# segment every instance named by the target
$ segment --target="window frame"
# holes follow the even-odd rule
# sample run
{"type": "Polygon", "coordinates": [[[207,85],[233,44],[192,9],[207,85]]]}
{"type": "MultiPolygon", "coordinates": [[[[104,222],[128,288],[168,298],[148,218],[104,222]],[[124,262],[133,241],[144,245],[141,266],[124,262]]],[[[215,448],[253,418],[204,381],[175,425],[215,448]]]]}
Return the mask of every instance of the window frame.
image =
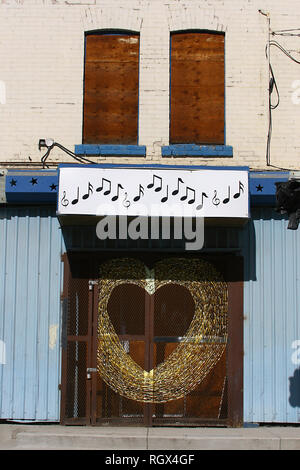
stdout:
{"type": "Polygon", "coordinates": [[[79,154],[92,155],[118,155],[119,153],[126,154],[136,154],[136,156],[145,156],[145,149],[139,147],[139,114],[140,92],[139,88],[140,80],[140,32],[138,31],[123,29],[99,29],[86,31],[84,35],[84,46],[83,69],[83,87],[82,110],[82,144],[75,146],[75,153],[82,152],[79,154]],[[134,35],[138,36],[138,68],[137,91],[137,117],[136,121],[137,125],[136,132],[136,140],[135,144],[108,142],[110,143],[86,143],[84,134],[85,124],[86,77],[87,40],[88,36],[105,36],[103,35],[120,36],[129,36],[134,35]]]}
{"type": "Polygon", "coordinates": [[[168,157],[173,156],[200,156],[217,157],[215,156],[229,157],[233,157],[233,150],[231,146],[226,145],[226,59],[226,36],[223,31],[219,31],[203,29],[185,29],[183,30],[175,30],[170,32],[170,45],[169,84],[170,95],[169,98],[169,146],[162,146],[162,156],[168,157]],[[172,43],[173,37],[189,33],[196,34],[205,34],[218,35],[224,37],[224,66],[223,70],[224,76],[224,87],[223,110],[223,118],[224,122],[222,143],[220,142],[216,143],[200,142],[201,141],[195,142],[192,136],[190,142],[177,142],[173,141],[171,133],[172,129],[172,50],[172,43]]]}

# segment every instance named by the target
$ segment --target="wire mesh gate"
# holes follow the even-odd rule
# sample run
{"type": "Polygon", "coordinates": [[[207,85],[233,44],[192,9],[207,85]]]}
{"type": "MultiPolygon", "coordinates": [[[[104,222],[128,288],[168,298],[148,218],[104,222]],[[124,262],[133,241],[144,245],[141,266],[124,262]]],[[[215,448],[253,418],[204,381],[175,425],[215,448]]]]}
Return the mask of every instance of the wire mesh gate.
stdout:
{"type": "Polygon", "coordinates": [[[63,360],[61,412],[61,423],[66,424],[90,424],[179,425],[229,425],[236,426],[242,423],[242,278],[241,259],[235,256],[200,257],[220,274],[226,288],[227,303],[225,316],[218,319],[220,308],[220,293],[217,288],[220,279],[209,279],[211,285],[210,297],[206,298],[187,267],[199,262],[197,257],[173,257],[174,263],[168,265],[171,256],[118,256],[114,259],[76,254],[66,257],[64,297],[63,360]],[[198,311],[203,313],[205,303],[207,311],[200,321],[208,326],[205,331],[198,331],[194,321],[198,311]],[[201,358],[205,355],[208,366],[200,368],[201,358]],[[165,266],[160,274],[156,266],[165,266]],[[178,392],[180,382],[184,390],[178,392]],[[100,272],[104,265],[102,278],[100,272]]]}

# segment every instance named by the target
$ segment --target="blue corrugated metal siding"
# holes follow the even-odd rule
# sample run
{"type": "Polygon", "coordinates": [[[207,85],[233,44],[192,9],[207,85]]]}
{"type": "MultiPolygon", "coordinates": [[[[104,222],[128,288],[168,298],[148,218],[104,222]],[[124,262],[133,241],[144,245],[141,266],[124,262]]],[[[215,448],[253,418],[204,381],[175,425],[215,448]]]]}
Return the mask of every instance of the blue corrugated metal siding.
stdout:
{"type": "MultiPolygon", "coordinates": [[[[60,295],[62,288],[62,272],[61,253],[65,251],[62,234],[53,208],[0,208],[0,343],[0,382],[0,419],[39,421],[59,421],[60,393],[58,389],[61,374],[60,321],[60,295]],[[1,347],[4,342],[6,351],[5,364],[1,364],[1,347]]],[[[206,242],[207,249],[226,251],[231,247],[238,251],[240,247],[245,258],[244,320],[244,421],[251,422],[300,423],[300,353],[293,346],[295,341],[300,340],[300,322],[298,318],[299,303],[300,243],[300,229],[296,231],[287,230],[287,220],[278,215],[271,208],[252,209],[252,219],[239,235],[235,230],[212,230],[206,242]]],[[[69,233],[67,239],[69,248],[86,248],[87,240],[84,236],[77,240],[69,233]]],[[[96,249],[92,241],[87,248],[96,249]]]]}
{"type": "Polygon", "coordinates": [[[300,419],[300,353],[297,361],[297,350],[293,348],[293,343],[300,338],[299,303],[300,241],[300,230],[295,231],[287,230],[287,220],[278,215],[270,208],[252,210],[252,220],[245,230],[242,242],[244,247],[245,267],[244,314],[245,318],[244,329],[244,420],[250,422],[298,423],[300,419]]]}
{"type": "Polygon", "coordinates": [[[62,271],[61,254],[64,250],[61,231],[53,208],[30,208],[0,208],[0,340],[4,342],[6,353],[5,364],[0,364],[0,419],[54,421],[59,420],[59,393],[58,389],[60,374],[60,296],[62,285],[62,271]]]}

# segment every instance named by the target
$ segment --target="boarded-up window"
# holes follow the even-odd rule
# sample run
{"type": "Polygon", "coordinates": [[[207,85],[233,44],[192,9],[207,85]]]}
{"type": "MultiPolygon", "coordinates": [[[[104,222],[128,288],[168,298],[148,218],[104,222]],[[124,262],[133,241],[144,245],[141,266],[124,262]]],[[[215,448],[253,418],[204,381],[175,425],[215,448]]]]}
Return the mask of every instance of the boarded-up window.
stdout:
{"type": "Polygon", "coordinates": [[[171,37],[171,102],[170,125],[170,143],[224,144],[224,34],[200,32],[188,32],[186,33],[174,33],[171,37]]]}
{"type": "Polygon", "coordinates": [[[139,68],[139,34],[88,34],[86,38],[85,68],[84,103],[83,138],[83,144],[137,144],[138,134],[138,90],[139,68]]]}

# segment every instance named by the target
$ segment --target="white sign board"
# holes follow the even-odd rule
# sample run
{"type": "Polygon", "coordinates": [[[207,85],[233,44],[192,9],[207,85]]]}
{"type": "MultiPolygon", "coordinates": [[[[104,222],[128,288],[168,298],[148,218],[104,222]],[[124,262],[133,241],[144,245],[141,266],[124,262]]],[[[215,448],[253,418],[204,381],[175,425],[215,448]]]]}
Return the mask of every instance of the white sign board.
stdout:
{"type": "Polygon", "coordinates": [[[89,167],[61,167],[59,173],[59,182],[58,215],[94,215],[103,216],[110,215],[143,216],[177,216],[249,218],[248,172],[244,170],[214,170],[150,169],[130,169],[116,168],[110,169],[94,168],[89,167]]]}

